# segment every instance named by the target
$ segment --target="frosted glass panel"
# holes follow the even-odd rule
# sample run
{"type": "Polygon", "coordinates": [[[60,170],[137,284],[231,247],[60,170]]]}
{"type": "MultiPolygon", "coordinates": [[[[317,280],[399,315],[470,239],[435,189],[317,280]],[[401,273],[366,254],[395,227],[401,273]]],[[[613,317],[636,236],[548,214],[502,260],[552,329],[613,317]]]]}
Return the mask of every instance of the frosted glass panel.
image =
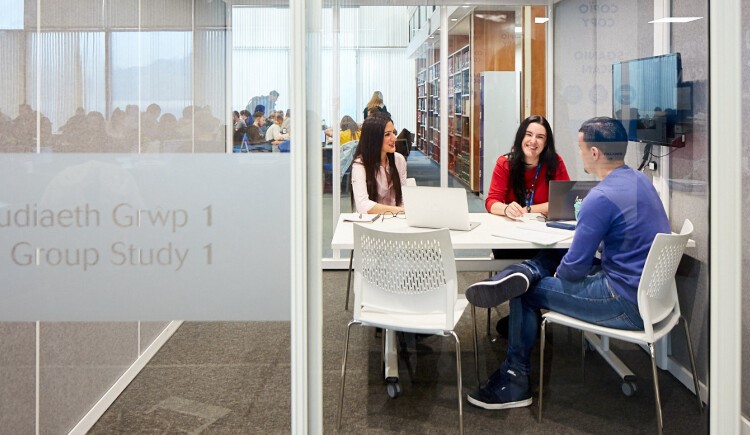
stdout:
{"type": "Polygon", "coordinates": [[[0,154],[0,170],[4,184],[18,186],[2,195],[0,213],[0,258],[7,282],[0,290],[0,320],[154,320],[173,319],[196,320],[288,320],[290,287],[288,263],[290,240],[289,201],[278,201],[289,196],[289,155],[276,153],[263,155],[180,154],[0,154]]]}

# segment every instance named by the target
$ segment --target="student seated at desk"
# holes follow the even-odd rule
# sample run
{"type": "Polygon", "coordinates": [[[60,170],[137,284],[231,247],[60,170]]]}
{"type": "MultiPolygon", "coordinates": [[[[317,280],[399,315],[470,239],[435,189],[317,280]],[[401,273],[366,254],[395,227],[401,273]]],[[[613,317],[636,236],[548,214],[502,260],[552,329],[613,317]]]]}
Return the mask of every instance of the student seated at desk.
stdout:
{"type": "Polygon", "coordinates": [[[289,140],[289,134],[284,134],[281,129],[281,125],[283,121],[283,116],[276,112],[271,114],[269,118],[272,122],[272,124],[266,132],[265,137],[266,141],[271,142],[275,151],[279,151],[279,145],[283,142],[289,140]]]}
{"type": "Polygon", "coordinates": [[[594,175],[602,181],[585,197],[581,206],[576,231],[570,247],[561,260],[558,251],[542,252],[532,259],[508,267],[488,281],[477,283],[467,289],[466,296],[471,303],[494,304],[510,299],[509,336],[506,359],[483,388],[468,394],[470,404],[487,409],[502,409],[529,406],[532,402],[529,375],[531,371],[530,353],[538,335],[537,310],[548,309],[598,325],[630,330],[643,329],[643,323],[637,304],[637,288],[648,253],[657,233],[671,233],[670,225],[661,201],[651,182],[645,175],[625,165],[624,160],[628,139],[626,131],[620,122],[612,118],[600,117],[585,121],[579,130],[578,147],[585,171],[594,175]],[[601,244],[602,248],[601,263],[595,267],[595,255],[601,244]]]}
{"type": "MultiPolygon", "coordinates": [[[[343,145],[348,142],[355,140],[359,140],[361,135],[361,131],[359,131],[359,127],[355,120],[348,115],[344,115],[340,122],[340,141],[339,146],[343,145]]],[[[333,128],[329,128],[325,130],[325,134],[328,139],[333,137],[333,128]]]]}
{"type": "Polygon", "coordinates": [[[544,117],[535,114],[522,121],[517,131],[512,149],[509,153],[498,158],[493,172],[488,194],[484,204],[489,213],[502,216],[517,217],[530,212],[546,214],[548,209],[549,180],[570,180],[563,159],[556,153],[554,139],[550,125],[544,117]]]}
{"type": "Polygon", "coordinates": [[[362,126],[362,132],[352,165],[351,174],[353,196],[356,212],[361,213],[380,214],[389,212],[395,214],[404,211],[401,186],[406,185],[406,161],[402,155],[395,152],[396,132],[390,117],[384,114],[377,114],[366,119],[362,126]]]}
{"type": "Polygon", "coordinates": [[[252,149],[254,147],[258,148],[258,146],[267,146],[267,150],[271,152],[271,141],[266,140],[265,136],[261,133],[261,128],[265,123],[265,114],[261,111],[256,111],[253,116],[255,121],[252,124],[248,125],[247,132],[248,139],[252,149]]]}

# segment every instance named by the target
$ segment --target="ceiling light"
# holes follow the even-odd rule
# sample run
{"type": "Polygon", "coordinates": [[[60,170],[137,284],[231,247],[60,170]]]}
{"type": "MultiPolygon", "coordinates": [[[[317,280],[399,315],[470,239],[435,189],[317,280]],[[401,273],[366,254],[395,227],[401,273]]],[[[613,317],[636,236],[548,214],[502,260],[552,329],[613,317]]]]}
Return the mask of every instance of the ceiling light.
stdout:
{"type": "Polygon", "coordinates": [[[535,16],[534,21],[536,24],[541,24],[545,23],[549,21],[549,18],[547,17],[536,17],[535,16]]]}
{"type": "Polygon", "coordinates": [[[523,27],[517,26],[515,28],[515,33],[522,33],[523,29],[521,28],[523,27]]]}
{"type": "Polygon", "coordinates": [[[651,23],[685,23],[698,20],[704,17],[665,17],[648,22],[651,23]]]}
{"type": "Polygon", "coordinates": [[[430,35],[429,37],[430,39],[434,39],[436,37],[434,35],[430,35]]]}
{"type": "Polygon", "coordinates": [[[451,18],[451,21],[454,22],[458,21],[458,18],[451,18]]]}

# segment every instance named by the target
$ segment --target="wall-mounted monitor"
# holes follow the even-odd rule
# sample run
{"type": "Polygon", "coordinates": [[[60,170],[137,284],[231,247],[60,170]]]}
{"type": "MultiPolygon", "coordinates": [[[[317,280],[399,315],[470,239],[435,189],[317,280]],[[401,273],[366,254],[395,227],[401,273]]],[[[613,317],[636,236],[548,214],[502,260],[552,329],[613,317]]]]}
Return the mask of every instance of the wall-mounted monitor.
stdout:
{"type": "Polygon", "coordinates": [[[630,60],[613,64],[612,68],[613,90],[613,117],[622,121],[629,135],[629,140],[650,144],[680,147],[685,145],[685,134],[692,116],[692,93],[689,83],[681,83],[682,70],[680,53],[673,53],[666,55],[630,60]]]}

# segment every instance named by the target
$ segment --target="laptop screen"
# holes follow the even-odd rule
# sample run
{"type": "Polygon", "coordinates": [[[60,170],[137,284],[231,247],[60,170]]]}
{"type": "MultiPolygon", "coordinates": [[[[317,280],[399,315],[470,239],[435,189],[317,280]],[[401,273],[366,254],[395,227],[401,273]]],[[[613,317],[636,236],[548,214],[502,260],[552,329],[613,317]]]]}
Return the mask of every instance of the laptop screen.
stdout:
{"type": "Polygon", "coordinates": [[[468,203],[466,190],[461,188],[449,188],[414,186],[405,186],[402,188],[404,199],[407,225],[413,227],[436,228],[448,228],[454,230],[470,230],[473,226],[469,220],[468,203]]]}
{"type": "Polygon", "coordinates": [[[559,181],[551,180],[549,183],[549,195],[548,214],[547,219],[555,221],[564,220],[575,220],[575,213],[574,206],[576,199],[583,199],[593,187],[597,185],[599,181],[559,181]]]}

